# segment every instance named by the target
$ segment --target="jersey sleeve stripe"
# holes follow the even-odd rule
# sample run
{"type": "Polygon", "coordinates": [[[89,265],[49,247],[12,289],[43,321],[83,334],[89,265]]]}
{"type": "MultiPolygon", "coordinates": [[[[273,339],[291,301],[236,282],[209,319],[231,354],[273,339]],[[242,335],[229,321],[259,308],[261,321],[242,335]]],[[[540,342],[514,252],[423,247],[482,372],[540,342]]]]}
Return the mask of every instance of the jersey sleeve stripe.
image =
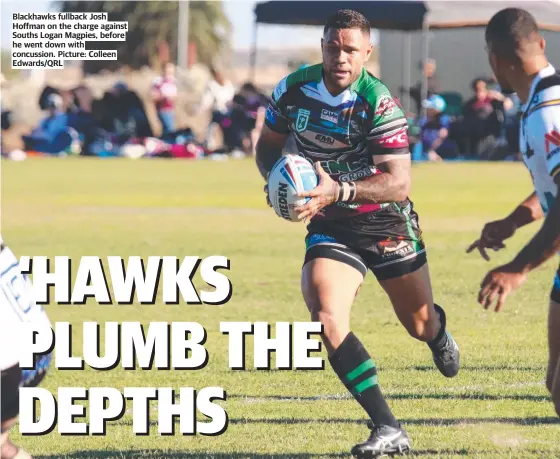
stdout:
{"type": "Polygon", "coordinates": [[[554,178],[554,177],[560,173],[560,163],[557,165],[551,170],[550,175],[550,176],[554,178]]]}
{"type": "Polygon", "coordinates": [[[387,131],[390,131],[398,127],[403,127],[408,125],[407,119],[402,118],[398,118],[400,119],[393,120],[380,124],[374,128],[369,132],[369,135],[376,134],[383,134],[387,131]]]}
{"type": "Polygon", "coordinates": [[[560,99],[553,99],[555,100],[546,101],[536,105],[530,109],[526,116],[528,116],[540,109],[546,107],[556,106],[560,105],[560,99]]]}
{"type": "Polygon", "coordinates": [[[386,131],[382,133],[374,135],[368,135],[367,138],[369,140],[375,140],[381,138],[388,137],[396,134],[404,130],[403,127],[398,127],[386,131]]]}

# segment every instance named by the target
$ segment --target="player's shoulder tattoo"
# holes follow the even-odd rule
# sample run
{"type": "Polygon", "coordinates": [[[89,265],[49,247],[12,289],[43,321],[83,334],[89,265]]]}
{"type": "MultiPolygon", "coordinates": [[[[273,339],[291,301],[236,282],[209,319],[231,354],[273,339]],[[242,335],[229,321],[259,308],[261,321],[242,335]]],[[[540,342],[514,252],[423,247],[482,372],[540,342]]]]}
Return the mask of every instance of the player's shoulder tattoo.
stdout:
{"type": "Polygon", "coordinates": [[[322,64],[317,64],[315,65],[309,66],[299,69],[282,79],[275,88],[272,95],[272,99],[276,103],[293,87],[312,81],[320,81],[322,77],[322,64]]]}

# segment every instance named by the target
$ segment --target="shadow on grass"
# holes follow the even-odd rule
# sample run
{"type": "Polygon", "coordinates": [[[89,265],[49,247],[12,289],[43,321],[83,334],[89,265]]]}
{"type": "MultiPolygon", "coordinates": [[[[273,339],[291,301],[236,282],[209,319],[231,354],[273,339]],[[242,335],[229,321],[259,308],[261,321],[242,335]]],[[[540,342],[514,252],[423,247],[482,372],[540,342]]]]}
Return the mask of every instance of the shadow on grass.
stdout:
{"type": "MultiPolygon", "coordinates": [[[[158,458],[173,459],[300,459],[331,458],[351,458],[349,453],[322,454],[308,453],[272,453],[266,454],[250,452],[185,452],[161,450],[141,450],[121,451],[99,450],[83,450],[61,456],[59,455],[50,455],[34,456],[35,459],[77,459],[88,458],[117,459],[154,459],[158,458]]],[[[473,454],[482,455],[495,453],[497,451],[482,451],[478,450],[474,451],[470,451],[465,449],[443,449],[439,450],[431,449],[420,450],[412,450],[408,457],[428,456],[436,455],[440,457],[457,456],[472,457],[473,454]]],[[[543,453],[550,453],[550,451],[543,451],[543,453]]],[[[531,451],[538,454],[539,452],[531,451]]]]}
{"type": "MultiPolygon", "coordinates": [[[[496,418],[435,418],[401,419],[399,420],[404,426],[409,425],[434,426],[444,426],[484,424],[494,423],[524,425],[528,426],[537,425],[560,425],[560,418],[554,417],[500,417],[496,418]]],[[[297,418],[292,419],[286,418],[247,418],[245,419],[230,419],[230,424],[251,424],[255,423],[272,424],[303,424],[326,423],[357,424],[362,424],[366,425],[366,419],[327,418],[323,419],[297,418]]]]}
{"type": "MultiPolygon", "coordinates": [[[[489,424],[510,424],[526,426],[551,425],[560,425],[560,418],[556,417],[507,417],[485,418],[476,418],[469,417],[465,418],[434,418],[398,419],[405,426],[409,425],[430,426],[447,426],[466,425],[489,424]]],[[[335,418],[324,418],[320,419],[308,418],[232,418],[228,420],[230,425],[264,424],[273,425],[293,425],[316,424],[361,424],[367,427],[367,419],[335,418]]],[[[119,421],[115,421],[114,425],[125,426],[133,426],[132,418],[119,421]]],[[[150,420],[149,425],[153,427],[158,426],[158,421],[154,420],[150,420]]],[[[174,421],[175,426],[179,424],[180,419],[177,416],[174,421]]],[[[181,434],[177,431],[175,431],[176,436],[181,434]]]]}
{"type": "MultiPolygon", "coordinates": [[[[546,370],[546,367],[540,366],[516,366],[512,364],[500,364],[490,365],[486,364],[482,365],[474,365],[461,365],[461,371],[510,371],[533,372],[539,372],[544,374],[546,370]]],[[[406,370],[410,370],[432,372],[437,372],[437,368],[433,365],[416,365],[414,366],[409,366],[405,367],[406,370]]]]}
{"type": "MultiPolygon", "coordinates": [[[[389,400],[417,400],[425,399],[448,400],[486,400],[491,401],[508,400],[523,401],[548,402],[551,400],[549,396],[544,395],[516,394],[496,395],[475,393],[471,394],[459,393],[434,393],[430,394],[412,393],[395,393],[393,394],[385,394],[385,398],[389,400]]],[[[228,398],[233,400],[237,399],[241,400],[246,399],[248,402],[261,400],[296,401],[348,400],[352,398],[351,394],[306,396],[261,395],[228,394],[228,398]]]]}
{"type": "Polygon", "coordinates": [[[63,456],[55,455],[32,456],[36,459],[75,459],[88,458],[117,459],[158,459],[162,458],[169,459],[292,459],[339,458],[346,458],[350,456],[348,453],[325,454],[292,453],[288,454],[284,453],[277,454],[273,453],[267,454],[248,452],[187,452],[160,450],[139,450],[123,451],[95,450],[85,451],[77,451],[63,456]]]}
{"type": "MultiPolygon", "coordinates": [[[[186,452],[162,450],[146,450],[114,451],[108,450],[82,450],[63,455],[48,455],[34,456],[35,459],[79,459],[90,458],[113,459],[223,459],[297,459],[336,458],[350,458],[350,453],[321,454],[309,453],[269,453],[265,454],[252,452],[186,452]]],[[[472,457],[474,453],[478,457],[495,455],[497,450],[439,449],[420,449],[411,451],[408,457],[436,456],[440,457],[459,456],[472,457]]],[[[544,457],[552,451],[536,451],[529,451],[537,457],[544,457]]]]}

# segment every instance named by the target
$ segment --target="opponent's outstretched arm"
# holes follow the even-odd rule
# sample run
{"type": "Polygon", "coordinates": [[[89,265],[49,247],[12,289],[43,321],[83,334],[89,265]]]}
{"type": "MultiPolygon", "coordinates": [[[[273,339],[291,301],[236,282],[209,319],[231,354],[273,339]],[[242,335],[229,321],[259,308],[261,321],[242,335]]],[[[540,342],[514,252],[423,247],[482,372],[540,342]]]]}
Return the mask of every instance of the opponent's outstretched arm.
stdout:
{"type": "Polygon", "coordinates": [[[550,203],[548,214],[541,228],[536,234],[530,242],[526,245],[512,262],[513,266],[517,267],[520,272],[527,273],[543,263],[560,251],[560,174],[556,174],[555,181],[559,188],[557,192],[555,200],[550,203]]]}
{"type": "Polygon", "coordinates": [[[512,213],[505,218],[507,220],[517,229],[518,229],[524,226],[542,218],[544,214],[536,192],[533,192],[532,194],[516,207],[512,213]]]}
{"type": "Polygon", "coordinates": [[[488,249],[499,250],[505,248],[503,241],[511,237],[520,228],[537,220],[542,218],[544,214],[537,194],[534,192],[520,204],[505,218],[487,223],[483,228],[478,239],[473,242],[467,250],[467,254],[477,249],[485,260],[491,260],[486,251],[488,249]]]}

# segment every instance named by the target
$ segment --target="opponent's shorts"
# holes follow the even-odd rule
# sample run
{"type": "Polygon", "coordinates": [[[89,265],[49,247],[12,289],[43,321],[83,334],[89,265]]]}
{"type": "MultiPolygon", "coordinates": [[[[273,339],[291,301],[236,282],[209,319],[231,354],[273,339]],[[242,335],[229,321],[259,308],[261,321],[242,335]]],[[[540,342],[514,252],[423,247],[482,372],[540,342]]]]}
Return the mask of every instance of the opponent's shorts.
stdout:
{"type": "Polygon", "coordinates": [[[553,301],[560,304],[560,267],[559,265],[554,281],[550,297],[552,301],[553,301]]]}
{"type": "Polygon", "coordinates": [[[351,218],[336,220],[314,220],[307,227],[305,263],[317,258],[328,258],[348,264],[358,270],[364,277],[369,268],[378,280],[386,280],[414,272],[427,262],[426,251],[418,221],[418,216],[414,210],[412,201],[405,201],[400,203],[392,203],[380,210],[351,218]]]}

